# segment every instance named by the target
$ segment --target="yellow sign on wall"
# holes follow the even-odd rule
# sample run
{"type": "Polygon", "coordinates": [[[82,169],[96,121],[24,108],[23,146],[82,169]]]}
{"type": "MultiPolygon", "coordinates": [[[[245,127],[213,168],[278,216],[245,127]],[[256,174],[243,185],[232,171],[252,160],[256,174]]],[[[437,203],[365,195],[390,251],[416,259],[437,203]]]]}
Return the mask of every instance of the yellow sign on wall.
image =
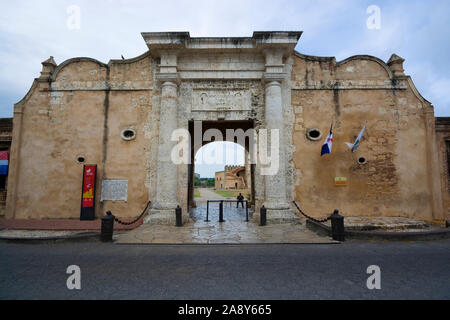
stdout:
{"type": "Polygon", "coordinates": [[[334,181],[335,186],[347,186],[347,178],[345,177],[336,177],[335,176],[334,181]]]}

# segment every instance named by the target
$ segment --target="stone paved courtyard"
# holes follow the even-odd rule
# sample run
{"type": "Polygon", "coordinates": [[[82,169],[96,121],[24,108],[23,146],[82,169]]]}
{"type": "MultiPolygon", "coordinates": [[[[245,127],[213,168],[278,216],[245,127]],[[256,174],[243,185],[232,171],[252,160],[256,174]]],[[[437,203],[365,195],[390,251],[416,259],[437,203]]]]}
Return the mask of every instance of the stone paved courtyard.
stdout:
{"type": "MultiPolygon", "coordinates": [[[[210,222],[205,222],[206,214],[206,205],[205,198],[199,198],[197,201],[197,208],[193,209],[191,213],[191,222],[181,227],[148,224],[144,224],[134,230],[119,234],[115,236],[116,243],[125,244],[135,243],[150,244],[243,244],[274,243],[336,243],[331,238],[319,236],[305,228],[305,224],[281,224],[267,225],[262,227],[252,221],[252,212],[249,210],[249,222],[245,222],[246,216],[246,212],[245,208],[236,208],[236,204],[232,204],[228,203],[224,204],[224,223],[218,223],[219,217],[218,203],[210,203],[209,218],[210,222]]],[[[220,199],[216,194],[215,200],[220,199]]]]}

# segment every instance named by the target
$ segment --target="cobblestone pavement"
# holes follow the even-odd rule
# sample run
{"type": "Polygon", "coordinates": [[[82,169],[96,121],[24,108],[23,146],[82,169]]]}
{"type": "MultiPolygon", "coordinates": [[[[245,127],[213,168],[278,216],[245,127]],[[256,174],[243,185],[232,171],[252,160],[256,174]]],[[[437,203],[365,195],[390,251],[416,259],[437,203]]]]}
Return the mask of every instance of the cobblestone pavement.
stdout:
{"type": "Polygon", "coordinates": [[[267,225],[262,227],[252,221],[252,214],[250,210],[249,214],[249,222],[245,222],[246,216],[246,212],[245,208],[236,208],[236,203],[232,204],[228,203],[224,204],[224,218],[225,222],[219,224],[218,209],[219,203],[210,203],[209,218],[210,222],[205,222],[206,214],[206,203],[198,203],[198,207],[191,212],[191,222],[181,227],[144,224],[134,230],[121,234],[116,237],[116,243],[127,244],[133,243],[152,244],[242,244],[275,243],[336,243],[331,238],[320,236],[306,229],[305,224],[281,224],[267,225]]]}

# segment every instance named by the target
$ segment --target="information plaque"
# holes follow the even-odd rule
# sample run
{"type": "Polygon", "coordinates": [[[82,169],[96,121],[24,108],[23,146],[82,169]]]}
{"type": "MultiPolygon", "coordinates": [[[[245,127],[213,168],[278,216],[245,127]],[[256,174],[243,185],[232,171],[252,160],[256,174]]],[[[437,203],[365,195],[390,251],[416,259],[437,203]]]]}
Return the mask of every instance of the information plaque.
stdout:
{"type": "Polygon", "coordinates": [[[127,201],[128,184],[128,180],[108,179],[102,181],[101,201],[109,200],[114,201],[127,201]]]}

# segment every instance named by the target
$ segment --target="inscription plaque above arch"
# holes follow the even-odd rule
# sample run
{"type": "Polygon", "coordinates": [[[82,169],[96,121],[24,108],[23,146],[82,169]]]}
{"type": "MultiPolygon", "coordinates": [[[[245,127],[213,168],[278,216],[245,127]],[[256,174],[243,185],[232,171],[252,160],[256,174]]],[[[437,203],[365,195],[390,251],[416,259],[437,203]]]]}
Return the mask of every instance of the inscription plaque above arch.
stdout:
{"type": "Polygon", "coordinates": [[[217,89],[194,89],[192,93],[192,111],[251,111],[251,95],[249,90],[235,89],[229,89],[225,90],[217,89]]]}

